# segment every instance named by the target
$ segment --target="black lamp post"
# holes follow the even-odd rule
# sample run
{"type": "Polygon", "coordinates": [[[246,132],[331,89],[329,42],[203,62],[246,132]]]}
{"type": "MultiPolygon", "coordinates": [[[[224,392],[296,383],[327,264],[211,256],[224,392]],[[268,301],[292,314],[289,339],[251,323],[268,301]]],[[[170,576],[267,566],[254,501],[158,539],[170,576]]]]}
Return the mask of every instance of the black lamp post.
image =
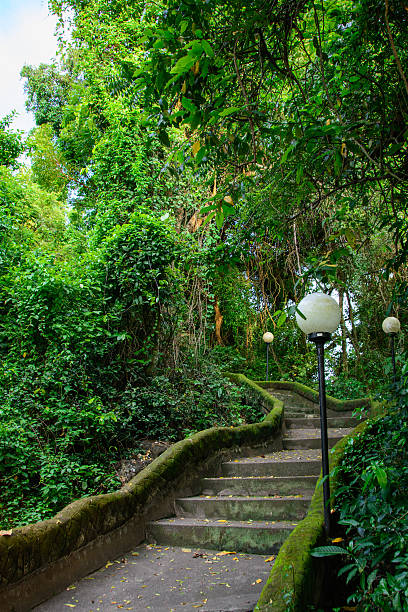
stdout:
{"type": "Polygon", "coordinates": [[[266,355],[267,359],[266,366],[266,381],[268,381],[269,369],[269,346],[272,342],[274,338],[274,335],[270,332],[265,332],[263,335],[263,339],[266,344],[266,355]]]}
{"type": "Polygon", "coordinates": [[[396,374],[395,351],[395,339],[396,335],[400,332],[401,327],[400,322],[396,317],[387,317],[382,324],[383,331],[390,336],[391,340],[392,365],[393,367],[393,379],[394,385],[396,382],[396,374]]]}
{"type": "Polygon", "coordinates": [[[330,535],[331,528],[330,523],[330,491],[328,445],[326,400],[324,362],[324,346],[331,338],[331,333],[335,331],[340,323],[341,314],[337,302],[331,297],[322,293],[309,294],[299,303],[297,310],[302,313],[303,317],[297,311],[296,316],[297,323],[300,328],[307,336],[309,340],[315,343],[317,351],[318,361],[319,394],[322,462],[324,510],[324,520],[326,535],[330,535]]]}

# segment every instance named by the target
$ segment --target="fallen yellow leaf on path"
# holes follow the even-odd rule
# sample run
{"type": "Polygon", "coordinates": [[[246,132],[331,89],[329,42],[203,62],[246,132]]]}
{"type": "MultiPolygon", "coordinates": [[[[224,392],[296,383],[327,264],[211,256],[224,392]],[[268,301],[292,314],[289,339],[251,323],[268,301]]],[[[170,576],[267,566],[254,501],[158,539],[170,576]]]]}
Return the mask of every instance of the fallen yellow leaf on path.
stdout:
{"type": "Polygon", "coordinates": [[[218,556],[233,555],[237,553],[235,551],[229,552],[231,551],[223,551],[216,553],[216,556],[218,556]]]}
{"type": "Polygon", "coordinates": [[[265,563],[268,562],[270,562],[274,560],[275,558],[275,556],[272,556],[270,557],[266,559],[265,558],[265,563]]]}

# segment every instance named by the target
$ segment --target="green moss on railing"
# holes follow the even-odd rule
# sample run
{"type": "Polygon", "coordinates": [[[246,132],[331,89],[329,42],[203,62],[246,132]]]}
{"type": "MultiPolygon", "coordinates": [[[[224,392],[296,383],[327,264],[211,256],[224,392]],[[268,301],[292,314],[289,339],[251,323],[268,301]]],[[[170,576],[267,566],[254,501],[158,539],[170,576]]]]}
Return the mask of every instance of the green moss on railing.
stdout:
{"type": "MultiPolygon", "coordinates": [[[[301,396],[315,403],[319,404],[319,392],[298,382],[286,381],[255,381],[255,384],[264,389],[277,389],[288,390],[297,393],[301,396]]],[[[372,402],[371,398],[367,398],[350,400],[342,400],[326,395],[327,408],[340,412],[349,411],[359,408],[365,407],[370,408],[372,402]]]]}

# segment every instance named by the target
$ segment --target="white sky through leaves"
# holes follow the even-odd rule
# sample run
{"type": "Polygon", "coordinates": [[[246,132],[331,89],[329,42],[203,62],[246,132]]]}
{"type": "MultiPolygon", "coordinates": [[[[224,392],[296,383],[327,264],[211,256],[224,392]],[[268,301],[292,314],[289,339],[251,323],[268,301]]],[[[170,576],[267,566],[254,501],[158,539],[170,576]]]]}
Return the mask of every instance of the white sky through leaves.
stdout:
{"type": "Polygon", "coordinates": [[[25,63],[35,65],[42,63],[49,63],[56,54],[58,41],[54,35],[56,23],[56,18],[49,15],[46,0],[0,0],[0,73],[1,77],[0,118],[8,114],[14,109],[19,113],[12,124],[12,128],[27,131],[34,127],[33,114],[27,114],[25,110],[25,98],[23,90],[23,81],[20,77],[20,70],[25,63]]]}

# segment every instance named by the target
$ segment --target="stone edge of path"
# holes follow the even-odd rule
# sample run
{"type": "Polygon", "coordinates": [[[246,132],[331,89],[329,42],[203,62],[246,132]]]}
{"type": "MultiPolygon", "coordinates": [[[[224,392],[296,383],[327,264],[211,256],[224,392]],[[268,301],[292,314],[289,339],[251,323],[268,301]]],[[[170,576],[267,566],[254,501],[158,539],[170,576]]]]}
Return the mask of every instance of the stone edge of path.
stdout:
{"type": "MultiPolygon", "coordinates": [[[[320,474],[307,515],[297,526],[288,537],[280,549],[269,577],[253,612],[285,612],[289,610],[303,612],[308,604],[317,606],[324,578],[325,564],[321,559],[311,557],[310,552],[316,546],[323,545],[326,541],[324,529],[322,473],[320,474]]],[[[339,465],[349,440],[361,434],[367,426],[367,421],[363,421],[353,429],[351,433],[340,440],[329,453],[330,471],[339,465]]],[[[369,398],[363,401],[368,408],[368,417],[375,418],[384,413],[384,405],[369,398]]],[[[334,477],[331,482],[332,490],[336,489],[336,480],[334,477]]]]}
{"type": "MultiPolygon", "coordinates": [[[[302,397],[319,405],[319,395],[318,391],[300,383],[292,381],[253,381],[255,384],[263,389],[275,390],[284,390],[294,392],[302,397]]],[[[339,412],[351,411],[357,408],[367,407],[371,409],[372,400],[369,397],[361,399],[347,400],[340,400],[331,396],[326,394],[327,409],[339,412]]]]}
{"type": "Polygon", "coordinates": [[[258,396],[267,414],[263,422],[235,427],[218,427],[205,430],[174,444],[121,488],[112,493],[79,499],[70,504],[50,519],[14,529],[11,535],[0,535],[0,611],[5,612],[26,612],[80,578],[102,566],[108,558],[114,558],[145,540],[145,523],[172,515],[175,498],[197,494],[202,476],[220,472],[222,462],[238,455],[259,453],[259,449],[270,451],[282,449],[283,403],[243,375],[229,374],[228,378],[233,382],[244,385],[258,396]]]}

